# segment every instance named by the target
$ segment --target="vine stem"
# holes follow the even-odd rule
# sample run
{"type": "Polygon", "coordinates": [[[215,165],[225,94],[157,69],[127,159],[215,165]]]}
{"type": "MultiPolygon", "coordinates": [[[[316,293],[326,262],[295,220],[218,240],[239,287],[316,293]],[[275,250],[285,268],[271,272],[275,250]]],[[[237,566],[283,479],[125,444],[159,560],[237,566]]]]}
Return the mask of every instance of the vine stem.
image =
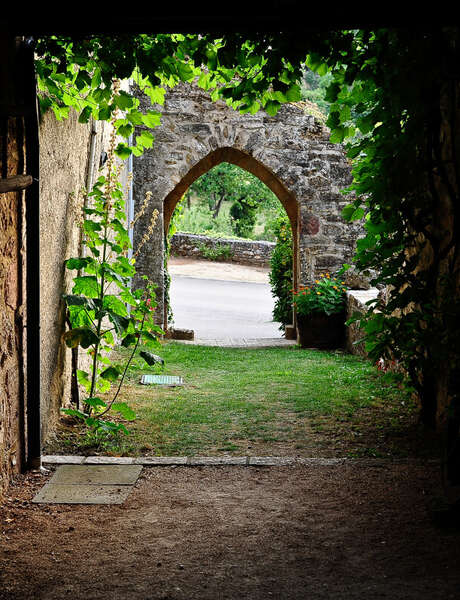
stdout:
{"type": "Polygon", "coordinates": [[[127,372],[130,364],[140,343],[142,329],[145,321],[146,316],[144,313],[142,320],[139,330],[139,334],[133,350],[126,364],[121,378],[116,392],[113,398],[108,405],[104,411],[98,414],[98,417],[102,416],[108,412],[111,408],[118,396],[124,381],[127,372]]]}
{"type": "MultiPolygon", "coordinates": [[[[105,269],[104,265],[106,261],[108,223],[108,217],[110,205],[108,199],[105,200],[106,210],[104,229],[104,239],[102,263],[100,289],[100,295],[99,299],[100,303],[100,311],[102,314],[102,308],[105,291],[104,292],[105,276],[105,269]]],[[[98,341],[94,346],[94,352],[92,370],[92,375],[90,393],[90,398],[93,397],[97,377],[98,355],[100,341],[98,341]]],[[[102,315],[99,315],[97,322],[96,335],[99,340],[102,326],[102,315]]],[[[91,408],[90,406],[89,415],[91,412],[91,408]]]]}

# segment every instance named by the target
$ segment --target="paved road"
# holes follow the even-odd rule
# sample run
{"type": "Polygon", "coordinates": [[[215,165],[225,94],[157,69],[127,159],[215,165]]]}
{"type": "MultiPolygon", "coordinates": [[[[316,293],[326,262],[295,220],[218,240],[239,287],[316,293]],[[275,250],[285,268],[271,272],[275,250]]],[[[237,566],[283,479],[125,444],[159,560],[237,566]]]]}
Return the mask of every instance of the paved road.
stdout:
{"type": "Polygon", "coordinates": [[[196,338],[204,339],[227,338],[281,338],[282,334],[278,328],[279,324],[271,321],[274,301],[270,291],[270,286],[266,284],[237,281],[228,281],[179,276],[173,274],[171,280],[171,304],[174,314],[174,326],[178,328],[194,329],[196,338]]]}

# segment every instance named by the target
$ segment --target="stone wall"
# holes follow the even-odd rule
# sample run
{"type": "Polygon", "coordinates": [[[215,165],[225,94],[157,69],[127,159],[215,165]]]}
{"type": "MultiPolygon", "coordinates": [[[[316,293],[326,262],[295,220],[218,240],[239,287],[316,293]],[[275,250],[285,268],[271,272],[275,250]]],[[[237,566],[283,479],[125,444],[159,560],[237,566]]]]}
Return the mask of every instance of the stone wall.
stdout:
{"type": "MultiPolygon", "coordinates": [[[[175,206],[194,180],[221,162],[229,162],[246,169],[261,179],[277,196],[288,214],[294,234],[294,284],[310,282],[322,272],[338,270],[344,262],[350,262],[354,252],[356,239],[361,233],[361,225],[345,223],[341,216],[342,209],[348,202],[340,191],[351,182],[351,169],[342,147],[329,142],[329,130],[298,106],[290,104],[283,105],[275,117],[262,112],[242,115],[221,101],[213,103],[207,93],[190,84],[181,84],[167,92],[164,107],[154,107],[162,112],[162,125],[155,130],[155,146],[134,161],[134,194],[137,212],[142,204],[147,192],[152,193],[149,211],[137,221],[134,233],[134,244],[136,248],[149,226],[152,210],[157,209],[159,213],[155,233],[143,247],[137,261],[138,275],[147,275],[160,286],[158,295],[160,307],[159,314],[165,314],[161,309],[163,302],[164,234],[175,206]]],[[[138,92],[142,108],[151,108],[147,98],[138,92]]],[[[137,279],[136,283],[142,286],[142,279],[137,279]]]]}
{"type": "MultiPolygon", "coordinates": [[[[24,242],[25,214],[24,192],[0,193],[0,500],[12,476],[21,470],[25,450],[24,429],[25,342],[24,335],[25,297],[24,280],[25,240],[24,242]]],[[[5,155],[8,159],[0,163],[1,177],[4,178],[23,173],[25,160],[22,118],[10,118],[4,120],[5,126],[0,135],[0,161],[5,155]]]]}
{"type": "MultiPolygon", "coordinates": [[[[65,329],[65,306],[60,294],[71,291],[72,278],[76,273],[64,269],[64,260],[80,254],[81,234],[79,224],[83,199],[81,192],[87,185],[91,140],[94,135],[94,154],[92,163],[93,181],[97,176],[101,150],[107,143],[107,126],[103,122],[94,124],[79,124],[76,113],[71,113],[69,119],[58,122],[50,111],[43,117],[40,128],[40,208],[41,334],[41,431],[43,440],[56,421],[62,404],[70,399],[71,364],[71,353],[62,340],[62,335],[65,329]]],[[[87,358],[85,353],[80,353],[80,368],[84,368],[84,362],[87,358]]]]}
{"type": "MultiPolygon", "coordinates": [[[[368,309],[367,302],[377,297],[379,290],[376,288],[370,288],[366,290],[349,290],[347,293],[347,319],[351,318],[355,312],[365,314],[368,309]]],[[[349,353],[367,358],[368,356],[363,342],[360,342],[364,334],[357,323],[351,323],[346,330],[346,348],[349,353]]]]}
{"type": "Polygon", "coordinates": [[[221,247],[228,249],[228,255],[226,254],[217,260],[242,264],[269,267],[271,255],[275,246],[275,242],[263,241],[241,240],[222,238],[213,238],[203,235],[199,235],[184,233],[175,233],[170,240],[170,249],[172,255],[199,258],[208,258],[203,252],[203,247],[205,247],[218,252],[221,247]]]}

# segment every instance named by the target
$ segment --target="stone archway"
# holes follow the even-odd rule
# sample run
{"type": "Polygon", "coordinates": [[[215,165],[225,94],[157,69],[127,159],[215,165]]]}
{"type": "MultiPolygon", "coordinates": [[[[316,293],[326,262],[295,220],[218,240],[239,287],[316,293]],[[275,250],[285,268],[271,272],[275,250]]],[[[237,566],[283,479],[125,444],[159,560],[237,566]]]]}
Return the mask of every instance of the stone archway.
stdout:
{"type": "MultiPolygon", "coordinates": [[[[134,234],[134,248],[138,246],[149,227],[152,209],[159,212],[154,234],[144,243],[136,263],[138,276],[146,275],[158,285],[157,291],[159,322],[163,322],[164,308],[164,235],[175,206],[191,183],[201,175],[221,162],[230,162],[247,170],[257,176],[276,194],[288,213],[293,231],[295,285],[313,280],[322,272],[338,270],[344,262],[351,261],[360,227],[343,222],[340,213],[346,202],[340,191],[351,182],[351,169],[342,147],[329,142],[329,131],[312,116],[305,113],[301,106],[294,104],[284,104],[274,118],[261,111],[255,114],[241,114],[220,101],[214,103],[203,90],[188,84],[181,84],[169,91],[163,107],[157,107],[162,113],[162,125],[155,130],[155,143],[153,148],[135,160],[133,172],[135,211],[139,210],[148,191],[152,193],[148,211],[136,223],[134,234]]],[[[141,105],[149,109],[149,101],[140,94],[141,105]]]]}

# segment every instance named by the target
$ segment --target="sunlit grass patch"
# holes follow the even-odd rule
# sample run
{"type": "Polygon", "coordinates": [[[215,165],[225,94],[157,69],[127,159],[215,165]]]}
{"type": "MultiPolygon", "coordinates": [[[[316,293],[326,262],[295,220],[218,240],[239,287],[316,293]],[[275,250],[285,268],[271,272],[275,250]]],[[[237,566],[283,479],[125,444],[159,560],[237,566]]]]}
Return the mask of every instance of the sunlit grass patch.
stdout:
{"type": "MultiPolygon", "coordinates": [[[[122,447],[140,454],[145,446],[158,455],[234,453],[246,452],[255,446],[267,453],[298,453],[299,448],[306,448],[308,452],[334,441],[340,427],[344,437],[357,438],[352,428],[363,410],[376,412],[376,422],[389,412],[393,414],[403,408],[403,414],[413,413],[413,407],[408,408],[405,394],[396,386],[384,381],[381,375],[368,361],[340,352],[323,352],[295,347],[264,349],[237,349],[187,345],[170,342],[163,344],[159,352],[165,360],[165,368],[147,368],[140,359],[133,362],[123,397],[134,409],[139,418],[132,424],[129,438],[121,441],[122,447]],[[184,385],[179,387],[145,386],[138,384],[143,373],[160,373],[180,376],[184,377],[184,385]],[[330,439],[318,439],[326,431],[330,439]],[[404,407],[399,402],[403,395],[406,400],[404,407]]],[[[124,354],[121,350],[116,359],[123,361],[124,354]]]]}
{"type": "MultiPolygon", "coordinates": [[[[147,367],[142,358],[136,358],[131,365],[120,397],[136,411],[137,419],[127,424],[130,434],[100,445],[86,435],[66,430],[49,452],[68,452],[71,446],[75,452],[100,452],[129,455],[212,455],[225,454],[248,455],[357,456],[403,456],[413,452],[416,439],[416,407],[403,389],[385,379],[369,361],[341,352],[325,352],[291,347],[264,349],[236,349],[188,345],[165,341],[157,351],[165,361],[165,367],[147,367]],[[185,385],[174,387],[139,384],[142,374],[182,375],[185,385]]],[[[122,349],[112,358],[121,363],[126,360],[127,352],[122,349]]]]}

